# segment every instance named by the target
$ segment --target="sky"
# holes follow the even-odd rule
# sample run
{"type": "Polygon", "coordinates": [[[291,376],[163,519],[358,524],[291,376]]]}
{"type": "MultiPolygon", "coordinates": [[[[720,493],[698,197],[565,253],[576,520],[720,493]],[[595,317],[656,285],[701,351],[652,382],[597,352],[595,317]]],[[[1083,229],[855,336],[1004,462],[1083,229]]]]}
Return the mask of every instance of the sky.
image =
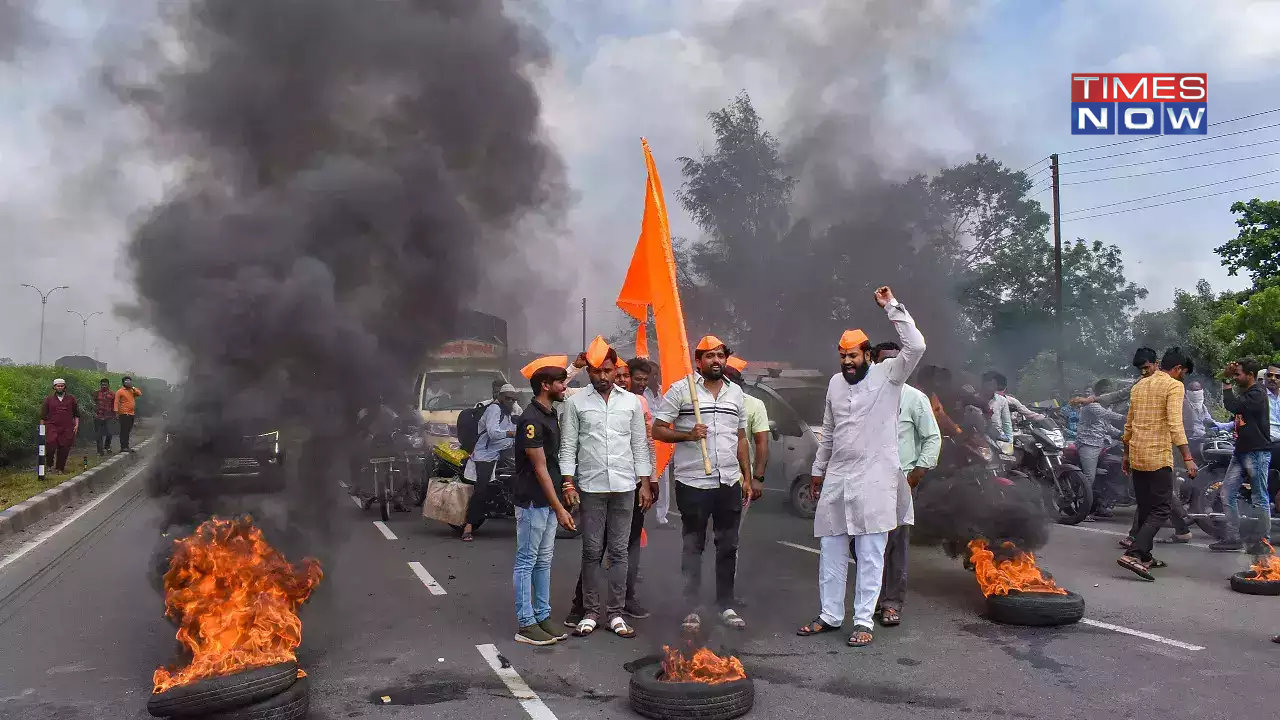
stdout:
{"type": "MultiPolygon", "coordinates": [[[[546,131],[566,161],[574,198],[560,240],[560,278],[588,303],[588,333],[609,333],[621,319],[613,304],[639,231],[644,181],[640,136],[650,139],[666,189],[673,234],[696,239],[699,234],[673,197],[680,184],[678,156],[694,155],[714,141],[706,117],[744,89],[785,147],[802,133],[813,114],[837,112],[868,97],[841,75],[841,63],[867,63],[866,53],[884,53],[883,87],[877,87],[869,133],[851,139],[850,153],[869,154],[890,180],[930,171],[985,153],[1044,182],[1047,154],[1062,155],[1063,240],[1083,238],[1121,246],[1129,278],[1150,290],[1143,308],[1168,307],[1176,288],[1190,288],[1202,277],[1218,289],[1241,287],[1244,279],[1228,277],[1212,250],[1237,232],[1227,207],[1235,200],[1280,197],[1280,185],[1242,189],[1279,179],[1280,142],[1280,111],[1210,128],[1210,140],[1162,150],[1187,138],[1159,138],[1104,151],[1096,148],[1125,138],[1069,135],[1071,72],[1207,72],[1211,124],[1280,108],[1280,0],[1043,0],[631,0],[542,0],[537,6],[510,0],[544,29],[555,61],[534,78],[542,97],[546,131]],[[1101,178],[1169,170],[1141,177],[1111,180],[1101,178]],[[1129,155],[1084,162],[1086,158],[1131,151],[1129,155]],[[1180,201],[1139,212],[1128,209],[1170,201],[1180,201]],[[1233,150],[1227,148],[1270,140],[1278,142],[1233,150]],[[1183,202],[1186,198],[1223,191],[1223,195],[1183,202]],[[1219,150],[1166,162],[1152,161],[1219,150]]],[[[12,109],[0,121],[0,223],[7,262],[0,283],[0,356],[33,363],[38,350],[40,300],[22,284],[71,286],[49,298],[45,359],[80,351],[82,322],[68,310],[105,313],[90,321],[88,347],[114,366],[145,374],[178,374],[176,360],[142,328],[133,329],[115,346],[116,335],[133,327],[115,309],[133,298],[123,250],[131,223],[166,191],[166,173],[131,151],[142,131],[135,118],[109,105],[94,80],[108,39],[127,37],[152,19],[150,3],[107,0],[89,9],[71,0],[44,0],[31,41],[14,53],[0,52],[0,102],[12,109]]],[[[581,321],[577,299],[554,311],[564,319],[531,344],[542,349],[577,341],[581,321]]],[[[1050,193],[1036,189],[1047,209],[1050,193]]]]}

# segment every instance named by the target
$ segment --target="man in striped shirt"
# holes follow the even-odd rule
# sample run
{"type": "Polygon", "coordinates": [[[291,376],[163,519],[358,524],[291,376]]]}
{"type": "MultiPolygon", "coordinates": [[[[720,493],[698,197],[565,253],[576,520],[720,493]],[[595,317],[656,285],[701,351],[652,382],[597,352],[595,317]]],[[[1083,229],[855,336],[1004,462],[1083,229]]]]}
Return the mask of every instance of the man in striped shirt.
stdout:
{"type": "Polygon", "coordinates": [[[652,435],[655,440],[676,444],[673,457],[676,501],[681,515],[683,540],[682,571],[685,581],[685,599],[692,611],[684,621],[687,627],[701,627],[699,611],[702,561],[708,525],[712,526],[716,551],[716,606],[721,621],[730,628],[743,629],[746,623],[733,609],[739,525],[745,496],[760,497],[763,487],[749,481],[749,457],[746,436],[747,421],[743,389],[725,379],[725,368],[731,350],[715,336],[706,336],[698,344],[695,351],[696,372],[693,377],[680,379],[673,383],[654,412],[652,435]],[[697,393],[701,422],[696,422],[692,391],[697,393]],[[710,472],[706,469],[700,444],[705,441],[710,472]]]}

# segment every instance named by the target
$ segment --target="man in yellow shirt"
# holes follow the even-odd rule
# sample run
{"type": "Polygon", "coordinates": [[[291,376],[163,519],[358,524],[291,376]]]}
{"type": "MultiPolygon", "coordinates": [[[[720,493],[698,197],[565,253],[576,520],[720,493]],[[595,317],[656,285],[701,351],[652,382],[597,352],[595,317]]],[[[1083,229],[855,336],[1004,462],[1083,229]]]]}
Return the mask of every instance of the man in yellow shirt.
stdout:
{"type": "MultiPolygon", "coordinates": [[[[1170,518],[1173,488],[1173,459],[1171,448],[1176,446],[1183,457],[1189,476],[1194,477],[1198,470],[1190,451],[1182,420],[1182,412],[1185,389],[1180,380],[1194,366],[1178,347],[1167,349],[1162,358],[1159,370],[1139,380],[1132,389],[1128,414],[1122,440],[1124,447],[1123,470],[1131,474],[1138,507],[1138,528],[1131,546],[1117,563],[1148,581],[1155,581],[1150,569],[1164,566],[1151,556],[1155,535],[1170,518]]],[[[1140,348],[1135,354],[1133,365],[1140,368],[1154,362],[1155,352],[1149,348],[1140,348]]]]}

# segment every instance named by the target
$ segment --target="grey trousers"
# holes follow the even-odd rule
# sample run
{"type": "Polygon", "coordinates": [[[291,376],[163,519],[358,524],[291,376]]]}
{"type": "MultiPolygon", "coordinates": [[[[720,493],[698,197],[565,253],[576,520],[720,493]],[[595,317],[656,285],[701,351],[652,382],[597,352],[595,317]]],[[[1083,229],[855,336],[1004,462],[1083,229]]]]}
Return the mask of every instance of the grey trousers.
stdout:
{"type": "Polygon", "coordinates": [[[629,546],[635,499],[634,490],[614,493],[581,493],[583,603],[587,618],[611,620],[622,615],[626,597],[629,563],[629,546]],[[607,577],[607,596],[602,598],[600,590],[607,577]],[[608,568],[602,567],[602,559],[608,559],[608,568]]]}
{"type": "Polygon", "coordinates": [[[886,548],[881,595],[879,596],[878,609],[889,608],[901,611],[905,601],[908,566],[909,525],[903,525],[889,532],[886,548]]]}

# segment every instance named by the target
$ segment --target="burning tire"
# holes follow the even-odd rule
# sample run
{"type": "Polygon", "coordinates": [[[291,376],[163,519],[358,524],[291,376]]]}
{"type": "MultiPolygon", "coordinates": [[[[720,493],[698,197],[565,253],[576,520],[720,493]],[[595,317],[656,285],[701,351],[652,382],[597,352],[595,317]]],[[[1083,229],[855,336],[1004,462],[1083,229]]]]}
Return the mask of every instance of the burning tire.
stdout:
{"type": "Polygon", "coordinates": [[[1075,623],[1082,619],[1085,608],[1085,602],[1081,596],[1070,591],[1065,594],[1011,591],[1007,594],[994,594],[986,598],[987,616],[991,621],[1003,624],[1027,626],[1055,626],[1075,623]]]}
{"type": "Polygon", "coordinates": [[[309,710],[309,683],[305,677],[297,680],[295,684],[283,692],[257,703],[252,704],[230,712],[204,715],[204,720],[297,720],[305,717],[309,710]]]}
{"type": "Polygon", "coordinates": [[[1230,577],[1230,586],[1232,590],[1245,594],[1271,596],[1280,596],[1280,580],[1259,580],[1255,578],[1256,572],[1251,570],[1236,573],[1230,577]]]}
{"type": "Polygon", "coordinates": [[[754,686],[750,677],[718,684],[694,682],[666,682],[660,679],[662,664],[650,664],[637,669],[632,675],[630,682],[630,703],[633,710],[642,716],[659,720],[727,720],[740,717],[748,712],[754,704],[754,686]]]}
{"type": "Polygon", "coordinates": [[[200,717],[253,705],[273,698],[299,684],[297,663],[288,662],[205,679],[186,685],[176,686],[162,693],[152,695],[146,706],[151,716],[177,718],[200,717]]]}

